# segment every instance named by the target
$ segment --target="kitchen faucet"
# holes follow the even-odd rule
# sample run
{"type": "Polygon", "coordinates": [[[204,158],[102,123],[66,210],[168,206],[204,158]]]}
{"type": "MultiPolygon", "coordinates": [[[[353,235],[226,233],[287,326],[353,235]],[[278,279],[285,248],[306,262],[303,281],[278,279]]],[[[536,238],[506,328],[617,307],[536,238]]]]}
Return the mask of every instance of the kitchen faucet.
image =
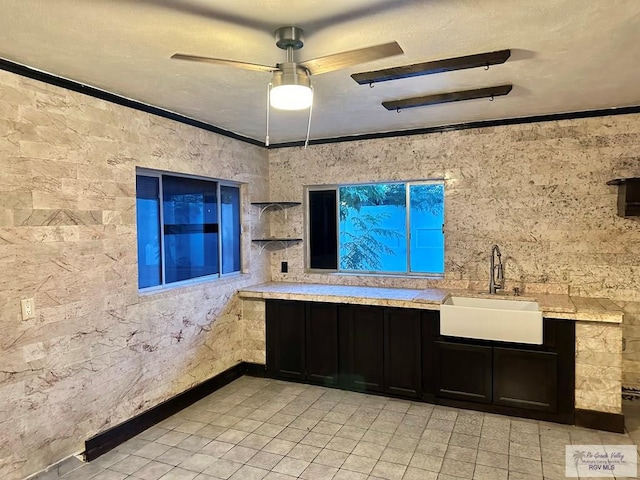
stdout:
{"type": "Polygon", "coordinates": [[[496,294],[497,289],[504,289],[504,284],[503,265],[501,259],[501,253],[498,245],[494,244],[492,247],[490,263],[490,275],[489,294],[496,294]],[[498,266],[495,265],[495,259],[496,255],[498,260],[498,266]],[[496,274],[496,269],[497,271],[497,277],[496,274]]]}

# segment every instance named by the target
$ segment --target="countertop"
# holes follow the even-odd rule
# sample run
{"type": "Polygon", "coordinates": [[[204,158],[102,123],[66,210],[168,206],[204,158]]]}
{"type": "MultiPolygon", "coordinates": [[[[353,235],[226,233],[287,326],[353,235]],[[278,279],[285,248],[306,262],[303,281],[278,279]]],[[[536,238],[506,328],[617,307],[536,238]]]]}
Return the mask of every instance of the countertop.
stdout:
{"type": "MultiPolygon", "coordinates": [[[[488,293],[464,290],[387,288],[377,287],[297,283],[270,282],[241,289],[239,295],[243,298],[275,299],[388,306],[395,307],[439,310],[441,304],[450,295],[478,297],[489,297],[488,293]]],[[[501,298],[513,300],[530,300],[538,302],[545,318],[552,318],[609,323],[622,323],[623,311],[607,298],[590,298],[565,295],[532,293],[518,296],[503,294],[490,295],[494,298],[501,298]]]]}

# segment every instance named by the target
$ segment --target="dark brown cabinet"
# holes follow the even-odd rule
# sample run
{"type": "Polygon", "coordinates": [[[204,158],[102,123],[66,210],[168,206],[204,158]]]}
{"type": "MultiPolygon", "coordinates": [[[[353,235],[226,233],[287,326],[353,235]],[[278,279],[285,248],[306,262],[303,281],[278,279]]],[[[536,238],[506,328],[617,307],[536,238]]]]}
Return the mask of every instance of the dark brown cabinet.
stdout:
{"type": "Polygon", "coordinates": [[[338,386],[339,378],[338,347],[338,326],[337,305],[333,304],[313,303],[307,303],[305,313],[306,379],[311,382],[329,386],[338,386]]]}
{"type": "Polygon", "coordinates": [[[337,323],[337,305],[330,304],[275,300],[266,302],[267,373],[272,377],[295,380],[306,380],[313,383],[332,386],[337,385],[339,377],[337,323]]]}
{"type": "Polygon", "coordinates": [[[350,305],[340,310],[341,336],[345,339],[342,343],[342,357],[344,361],[344,367],[342,371],[342,384],[349,389],[359,391],[384,392],[384,346],[383,335],[384,309],[379,307],[350,305]]]}
{"type": "Polygon", "coordinates": [[[272,377],[338,387],[356,391],[388,394],[397,397],[418,399],[441,404],[573,424],[574,413],[575,361],[575,325],[574,321],[543,319],[543,345],[515,344],[444,336],[440,335],[439,311],[373,306],[280,300],[266,300],[267,374],[272,377]]]}
{"type": "Polygon", "coordinates": [[[266,301],[266,340],[267,374],[279,378],[297,380],[305,380],[305,306],[304,302],[284,301],[266,301]]]}
{"type": "Polygon", "coordinates": [[[436,394],[441,397],[484,403],[492,403],[492,348],[487,346],[473,345],[437,341],[435,345],[436,351],[436,394]]]}
{"type": "Polygon", "coordinates": [[[528,409],[556,412],[558,392],[557,369],[558,361],[556,352],[535,351],[494,347],[493,352],[493,404],[528,409]]]}
{"type": "Polygon", "coordinates": [[[394,308],[385,309],[384,320],[384,391],[390,394],[407,397],[420,398],[421,392],[421,312],[417,310],[394,308]]]}
{"type": "Polygon", "coordinates": [[[573,321],[543,319],[543,345],[512,344],[443,336],[439,335],[439,318],[427,324],[423,322],[423,399],[454,406],[480,409],[486,411],[568,423],[573,423],[574,407],[574,391],[575,325],[573,321]],[[428,384],[434,385],[430,390],[428,384]]]}

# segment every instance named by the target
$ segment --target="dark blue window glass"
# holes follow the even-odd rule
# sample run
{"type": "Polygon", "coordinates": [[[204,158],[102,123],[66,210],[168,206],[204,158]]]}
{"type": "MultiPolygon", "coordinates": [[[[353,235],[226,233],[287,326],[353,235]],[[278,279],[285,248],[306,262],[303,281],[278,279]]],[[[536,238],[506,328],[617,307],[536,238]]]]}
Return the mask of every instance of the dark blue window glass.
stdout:
{"type": "Polygon", "coordinates": [[[221,203],[222,267],[222,273],[240,272],[240,267],[240,187],[228,186],[220,186],[221,203]]]}
{"type": "Polygon", "coordinates": [[[219,233],[217,199],[217,182],[162,175],[164,235],[165,270],[165,284],[219,273],[218,250],[218,237],[219,233]]]}
{"type": "Polygon", "coordinates": [[[162,283],[161,274],[162,270],[161,257],[159,178],[138,175],[136,179],[136,204],[138,247],[138,268],[139,288],[157,286],[162,283]]]}
{"type": "Polygon", "coordinates": [[[219,185],[217,181],[169,175],[162,175],[149,172],[137,175],[136,179],[139,288],[144,289],[226,273],[239,272],[241,268],[241,230],[240,217],[241,203],[239,186],[219,185]]]}

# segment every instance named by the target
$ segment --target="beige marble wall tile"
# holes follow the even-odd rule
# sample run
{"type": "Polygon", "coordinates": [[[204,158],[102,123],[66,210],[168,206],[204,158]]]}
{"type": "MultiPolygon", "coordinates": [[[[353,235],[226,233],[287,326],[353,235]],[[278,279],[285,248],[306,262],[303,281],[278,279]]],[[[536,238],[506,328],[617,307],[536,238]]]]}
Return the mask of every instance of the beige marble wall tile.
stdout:
{"type": "Polygon", "coordinates": [[[243,360],[262,364],[266,363],[265,338],[265,303],[263,299],[256,299],[242,298],[243,346],[243,360]]]}
{"type": "Polygon", "coordinates": [[[247,233],[242,240],[245,273],[236,277],[142,296],[137,291],[135,212],[135,168],[140,167],[227,179],[243,183],[243,225],[246,232],[266,228],[248,202],[268,197],[268,151],[215,134],[0,71],[0,118],[0,272],[0,400],[0,477],[9,480],[20,479],[82,449],[86,439],[238,363],[243,358],[242,303],[233,296],[239,288],[269,280],[268,255],[259,256],[247,233]],[[35,298],[36,319],[21,321],[20,298],[35,298]]]}
{"type": "MultiPolygon", "coordinates": [[[[445,180],[445,276],[440,282],[425,278],[396,278],[389,276],[343,276],[305,272],[305,244],[272,253],[272,279],[279,281],[418,288],[431,288],[435,286],[486,289],[489,275],[489,251],[493,243],[499,244],[503,253],[507,289],[518,285],[524,292],[569,293],[573,296],[610,298],[625,311],[625,330],[626,350],[622,353],[620,338],[577,339],[593,351],[578,353],[581,360],[606,362],[601,366],[619,368],[619,355],[623,358],[624,385],[640,389],[640,329],[636,329],[638,300],[640,296],[640,219],[616,216],[616,188],[605,184],[612,178],[640,176],[640,114],[625,115],[466,130],[425,135],[319,145],[303,148],[278,149],[270,153],[270,199],[304,201],[304,185],[314,185],[439,178],[445,180]],[[279,273],[282,260],[289,261],[289,274],[279,273]],[[599,350],[605,342],[610,350],[599,350]]],[[[275,213],[271,219],[272,235],[297,236],[304,233],[304,212],[303,208],[291,209],[287,221],[275,213]]],[[[584,389],[578,396],[584,404],[597,404],[588,395],[614,397],[620,380],[603,388],[585,380],[584,389]]]]}

